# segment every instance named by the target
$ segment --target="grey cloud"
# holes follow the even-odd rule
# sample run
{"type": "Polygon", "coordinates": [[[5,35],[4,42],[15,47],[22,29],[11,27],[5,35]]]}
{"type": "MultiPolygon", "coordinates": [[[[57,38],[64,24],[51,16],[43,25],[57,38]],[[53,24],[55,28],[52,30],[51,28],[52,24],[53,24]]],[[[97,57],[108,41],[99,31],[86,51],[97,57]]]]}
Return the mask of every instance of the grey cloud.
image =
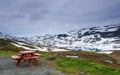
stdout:
{"type": "Polygon", "coordinates": [[[51,11],[48,9],[48,5],[43,1],[37,0],[33,1],[29,1],[23,4],[19,11],[21,11],[19,12],[29,16],[30,18],[29,17],[30,21],[33,20],[33,21],[42,19],[46,16],[45,15],[49,13],[51,11]]]}
{"type": "Polygon", "coordinates": [[[6,5],[10,6],[8,5],[10,5],[10,1],[8,0],[0,0],[0,8],[7,7],[6,5]]]}
{"type": "Polygon", "coordinates": [[[23,5],[20,10],[20,12],[22,12],[26,13],[24,12],[29,13],[36,12],[40,12],[41,9],[42,11],[45,7],[45,4],[43,2],[35,1],[29,1],[23,5]]]}
{"type": "Polygon", "coordinates": [[[15,19],[13,20],[17,19],[21,19],[25,17],[24,15],[20,14],[14,14],[9,16],[12,17],[9,19],[15,19]]]}
{"type": "Polygon", "coordinates": [[[30,20],[34,21],[39,20],[44,18],[44,16],[38,13],[35,13],[30,15],[30,20]]]}
{"type": "Polygon", "coordinates": [[[5,14],[7,15],[0,15],[1,19],[0,17],[0,24],[3,23],[1,24],[8,23],[11,21],[17,21],[19,19],[23,19],[25,16],[21,14],[9,14],[11,15],[7,14],[9,15],[5,14]]]}
{"type": "Polygon", "coordinates": [[[86,0],[82,2],[82,1],[77,0],[75,3],[75,1],[71,3],[71,2],[66,5],[62,6],[64,8],[60,8],[62,9],[56,13],[58,14],[57,17],[58,18],[63,21],[75,23],[82,23],[87,22],[89,23],[94,22],[92,23],[97,22],[103,22],[107,20],[118,18],[120,17],[120,16],[119,12],[120,14],[119,8],[120,10],[119,6],[120,8],[120,1],[118,0],[114,1],[112,0],[108,2],[108,0],[105,1],[101,0],[97,1],[99,0],[94,0],[90,1],[86,0]],[[85,2],[86,1],[88,2],[85,2]],[[66,9],[68,10],[65,10],[66,9]]]}
{"type": "Polygon", "coordinates": [[[12,34],[13,35],[19,34],[20,35],[26,35],[31,33],[31,35],[41,33],[39,34],[52,33],[56,33],[65,32],[67,31],[75,28],[90,27],[89,25],[94,26],[96,26],[100,24],[110,24],[120,22],[120,7],[120,0],[0,0],[0,30],[7,33],[7,32],[12,34]],[[14,32],[15,31],[17,32],[14,32]]]}
{"type": "Polygon", "coordinates": [[[120,18],[120,9],[119,11],[120,7],[120,4],[118,4],[118,5],[110,7],[106,9],[101,10],[92,12],[84,16],[86,17],[82,18],[85,19],[84,22],[91,22],[89,21],[94,22],[92,21],[97,22],[103,22],[109,20],[120,18]]]}

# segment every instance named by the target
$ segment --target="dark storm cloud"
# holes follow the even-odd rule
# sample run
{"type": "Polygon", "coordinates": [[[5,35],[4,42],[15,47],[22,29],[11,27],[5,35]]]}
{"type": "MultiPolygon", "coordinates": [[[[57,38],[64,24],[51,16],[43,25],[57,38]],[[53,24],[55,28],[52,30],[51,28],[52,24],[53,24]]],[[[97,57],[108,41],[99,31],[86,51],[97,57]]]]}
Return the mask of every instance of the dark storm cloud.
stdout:
{"type": "Polygon", "coordinates": [[[45,3],[44,2],[36,1],[29,1],[25,3],[24,3],[20,9],[20,12],[27,13],[38,13],[47,9],[47,7],[45,3]]]}
{"type": "Polygon", "coordinates": [[[82,4],[80,0],[77,1],[79,2],[75,1],[77,2],[74,1],[73,3],[70,3],[67,5],[62,6],[66,8],[62,8],[60,9],[62,10],[57,13],[61,15],[58,16],[62,17],[60,19],[65,21],[66,20],[70,22],[79,22],[77,23],[86,22],[88,21],[89,23],[91,20],[91,22],[100,21],[100,22],[106,20],[118,18],[120,17],[120,10],[119,12],[120,6],[120,2],[118,1],[117,3],[117,0],[116,1],[112,1],[108,2],[108,0],[104,1],[106,0],[102,1],[104,0],[99,1],[97,0],[84,0],[82,4]],[[87,3],[84,1],[88,1],[87,3]],[[68,10],[63,10],[66,9],[68,10]],[[94,1],[96,2],[93,2],[94,1]]]}
{"type": "Polygon", "coordinates": [[[92,21],[96,22],[94,21],[101,22],[108,20],[116,19],[120,18],[120,9],[119,11],[120,7],[120,4],[118,4],[118,5],[110,7],[110,8],[105,9],[101,11],[101,10],[94,12],[92,12],[86,15],[85,20],[86,18],[86,22],[91,21],[92,23],[92,21]]]}
{"type": "Polygon", "coordinates": [[[22,36],[26,35],[30,35],[49,34],[60,33],[65,32],[69,30],[83,28],[93,26],[99,26],[99,25],[119,23],[120,21],[120,0],[0,0],[0,29],[2,32],[9,33],[9,34],[22,36]]]}

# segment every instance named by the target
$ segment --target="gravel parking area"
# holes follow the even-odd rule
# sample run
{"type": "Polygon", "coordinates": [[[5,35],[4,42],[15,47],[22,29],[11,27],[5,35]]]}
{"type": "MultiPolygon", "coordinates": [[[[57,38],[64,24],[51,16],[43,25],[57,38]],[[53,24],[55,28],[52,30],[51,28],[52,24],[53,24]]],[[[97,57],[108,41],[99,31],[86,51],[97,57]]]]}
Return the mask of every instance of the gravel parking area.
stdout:
{"type": "Polygon", "coordinates": [[[66,75],[61,72],[57,70],[56,70],[52,67],[48,65],[43,64],[45,63],[39,62],[38,63],[39,65],[28,66],[30,65],[26,62],[20,62],[22,63],[18,66],[16,66],[16,61],[12,60],[10,57],[6,57],[0,56],[0,75],[66,75]]]}

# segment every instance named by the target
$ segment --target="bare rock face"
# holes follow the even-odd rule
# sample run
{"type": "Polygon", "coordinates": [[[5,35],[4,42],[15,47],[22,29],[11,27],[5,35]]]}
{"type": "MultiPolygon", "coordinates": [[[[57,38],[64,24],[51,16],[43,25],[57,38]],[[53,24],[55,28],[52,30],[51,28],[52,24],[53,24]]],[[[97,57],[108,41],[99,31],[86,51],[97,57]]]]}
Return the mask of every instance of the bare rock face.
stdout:
{"type": "Polygon", "coordinates": [[[80,72],[79,75],[88,75],[88,74],[84,72],[80,72]]]}
{"type": "Polygon", "coordinates": [[[112,60],[103,60],[103,62],[111,64],[114,64],[112,60]]]}

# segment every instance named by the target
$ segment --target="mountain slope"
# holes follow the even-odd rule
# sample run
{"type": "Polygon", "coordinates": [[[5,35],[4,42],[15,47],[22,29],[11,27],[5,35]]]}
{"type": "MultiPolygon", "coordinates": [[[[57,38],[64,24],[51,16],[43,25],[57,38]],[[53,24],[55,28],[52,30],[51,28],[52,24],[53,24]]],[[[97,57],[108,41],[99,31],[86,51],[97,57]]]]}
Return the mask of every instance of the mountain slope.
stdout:
{"type": "Polygon", "coordinates": [[[17,52],[18,51],[23,50],[23,48],[20,48],[13,45],[10,43],[13,43],[13,41],[6,39],[0,39],[0,50],[9,51],[13,51],[17,52]]]}

